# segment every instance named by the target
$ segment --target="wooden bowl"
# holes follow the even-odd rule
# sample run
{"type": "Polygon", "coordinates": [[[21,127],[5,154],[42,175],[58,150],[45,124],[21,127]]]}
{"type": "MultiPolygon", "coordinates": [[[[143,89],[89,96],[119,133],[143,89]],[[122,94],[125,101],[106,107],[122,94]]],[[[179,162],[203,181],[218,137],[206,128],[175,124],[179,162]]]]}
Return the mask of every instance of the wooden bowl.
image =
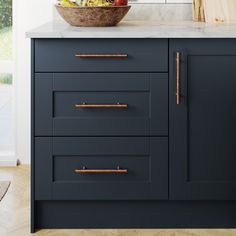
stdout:
{"type": "Polygon", "coordinates": [[[64,20],[73,26],[92,27],[103,27],[114,26],[118,24],[123,18],[127,13],[131,7],[132,6],[120,6],[98,7],[81,7],[77,6],[71,7],[64,7],[59,5],[55,5],[57,10],[64,20]]]}

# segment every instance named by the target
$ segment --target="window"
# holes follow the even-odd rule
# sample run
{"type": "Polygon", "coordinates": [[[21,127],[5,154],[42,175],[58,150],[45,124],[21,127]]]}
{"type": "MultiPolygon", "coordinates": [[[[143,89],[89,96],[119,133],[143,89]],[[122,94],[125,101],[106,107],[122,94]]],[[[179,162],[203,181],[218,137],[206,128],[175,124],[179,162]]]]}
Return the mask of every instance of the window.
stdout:
{"type": "Polygon", "coordinates": [[[13,52],[12,48],[13,42],[12,17],[12,0],[0,0],[0,160],[2,156],[6,156],[14,152],[14,128],[13,99],[13,52]]]}

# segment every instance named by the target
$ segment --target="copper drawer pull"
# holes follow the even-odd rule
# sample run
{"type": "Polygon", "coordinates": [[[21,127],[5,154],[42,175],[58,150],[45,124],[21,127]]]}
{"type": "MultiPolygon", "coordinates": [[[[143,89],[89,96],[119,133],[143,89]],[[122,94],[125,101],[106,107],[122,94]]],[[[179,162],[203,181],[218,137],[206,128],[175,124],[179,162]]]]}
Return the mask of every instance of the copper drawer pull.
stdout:
{"type": "Polygon", "coordinates": [[[128,108],[128,104],[119,104],[121,103],[113,104],[89,104],[83,103],[81,104],[75,104],[75,108],[128,108]]]}
{"type": "Polygon", "coordinates": [[[117,168],[118,169],[87,169],[84,165],[82,169],[75,169],[75,172],[78,173],[128,173],[128,169],[120,169],[119,165],[117,168]]]}
{"type": "Polygon", "coordinates": [[[180,90],[180,66],[181,56],[180,52],[177,52],[176,55],[176,104],[179,105],[181,101],[180,90]]]}
{"type": "Polygon", "coordinates": [[[128,58],[128,54],[76,54],[75,56],[79,58],[128,58]]]}

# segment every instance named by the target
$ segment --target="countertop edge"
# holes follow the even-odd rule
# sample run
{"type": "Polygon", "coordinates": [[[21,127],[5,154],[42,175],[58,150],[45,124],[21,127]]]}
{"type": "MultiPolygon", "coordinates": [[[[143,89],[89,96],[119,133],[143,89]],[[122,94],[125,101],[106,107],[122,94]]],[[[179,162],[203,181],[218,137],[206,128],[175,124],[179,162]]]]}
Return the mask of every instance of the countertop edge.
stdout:
{"type": "Polygon", "coordinates": [[[127,21],[115,27],[94,27],[90,28],[82,27],[74,27],[62,22],[50,22],[39,27],[33,30],[29,31],[25,33],[26,38],[30,38],[34,39],[39,38],[107,38],[168,38],[166,39],[176,38],[236,38],[236,24],[210,24],[195,22],[188,21],[178,22],[161,22],[127,21]]]}

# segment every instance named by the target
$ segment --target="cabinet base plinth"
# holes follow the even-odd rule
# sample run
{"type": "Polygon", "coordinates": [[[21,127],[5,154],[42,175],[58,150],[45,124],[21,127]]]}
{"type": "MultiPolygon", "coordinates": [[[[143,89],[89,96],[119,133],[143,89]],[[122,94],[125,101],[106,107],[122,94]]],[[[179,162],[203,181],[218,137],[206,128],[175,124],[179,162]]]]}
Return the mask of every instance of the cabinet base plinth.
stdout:
{"type": "Polygon", "coordinates": [[[35,225],[37,229],[48,229],[52,228],[56,229],[77,228],[131,228],[236,228],[236,220],[235,216],[236,208],[236,201],[35,201],[37,218],[34,219],[35,225]]]}

